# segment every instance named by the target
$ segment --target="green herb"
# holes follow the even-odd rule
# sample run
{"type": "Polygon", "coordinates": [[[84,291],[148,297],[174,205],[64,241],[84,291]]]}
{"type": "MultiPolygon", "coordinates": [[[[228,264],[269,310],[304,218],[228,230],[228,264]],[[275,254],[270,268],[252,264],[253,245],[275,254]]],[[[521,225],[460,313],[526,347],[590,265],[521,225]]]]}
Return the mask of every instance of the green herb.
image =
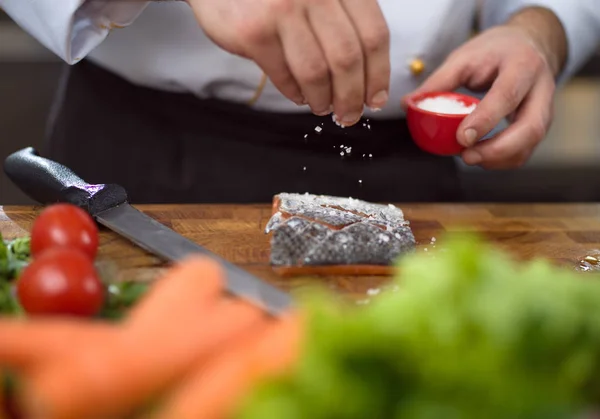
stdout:
{"type": "Polygon", "coordinates": [[[20,315],[24,312],[18,302],[14,292],[14,285],[7,281],[0,279],[0,316],[5,315],[15,316],[20,315]]]}
{"type": "Polygon", "coordinates": [[[0,233],[0,278],[6,280],[12,279],[11,278],[10,274],[11,272],[10,266],[11,262],[11,256],[6,243],[0,233]]]}
{"type": "Polygon", "coordinates": [[[133,281],[125,281],[127,282],[112,283],[107,286],[108,293],[105,305],[100,315],[100,317],[109,319],[118,320],[122,318],[127,312],[146,292],[149,288],[149,284],[133,281]]]}
{"type": "Polygon", "coordinates": [[[17,376],[12,371],[0,369],[0,417],[3,412],[6,416],[6,418],[20,418],[23,416],[19,414],[19,409],[17,405],[17,394],[19,390],[20,381],[17,376]]]}
{"type": "Polygon", "coordinates": [[[0,279],[7,281],[12,281],[17,278],[25,267],[29,264],[31,256],[30,251],[30,237],[28,236],[19,238],[9,241],[5,241],[0,234],[0,279]]]}
{"type": "Polygon", "coordinates": [[[302,359],[291,373],[263,383],[245,400],[236,419],[255,419],[268,417],[326,419],[400,418],[405,419],[506,419],[571,419],[600,401],[600,282],[591,277],[554,267],[543,261],[519,264],[473,237],[448,239],[444,251],[410,256],[400,262],[401,277],[394,279],[399,291],[383,292],[368,305],[357,307],[341,304],[326,291],[316,290],[305,295],[303,300],[309,321],[302,359]]]}
{"type": "Polygon", "coordinates": [[[7,243],[7,247],[9,251],[14,257],[15,259],[23,261],[29,261],[31,256],[30,245],[30,236],[23,237],[17,238],[7,243]]]}
{"type": "Polygon", "coordinates": [[[4,370],[0,369],[0,390],[6,395],[13,395],[17,389],[17,385],[18,381],[13,373],[9,372],[8,370],[4,370]]]}
{"type": "Polygon", "coordinates": [[[19,315],[23,312],[16,298],[14,291],[14,282],[20,275],[23,269],[29,264],[31,256],[30,253],[30,236],[18,238],[8,241],[4,240],[0,233],[0,315],[19,315]]]}

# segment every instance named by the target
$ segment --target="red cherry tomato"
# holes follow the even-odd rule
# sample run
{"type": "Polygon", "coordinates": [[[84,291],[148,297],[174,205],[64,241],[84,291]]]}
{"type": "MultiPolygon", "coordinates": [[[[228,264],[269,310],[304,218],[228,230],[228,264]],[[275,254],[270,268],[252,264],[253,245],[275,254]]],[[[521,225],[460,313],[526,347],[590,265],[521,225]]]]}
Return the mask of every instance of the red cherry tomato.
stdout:
{"type": "Polygon", "coordinates": [[[31,233],[31,252],[34,258],[49,248],[60,247],[70,247],[79,249],[88,255],[91,259],[95,258],[98,247],[98,229],[93,219],[83,210],[76,206],[68,204],[55,204],[43,210],[34,222],[31,233]]]}
{"type": "Polygon", "coordinates": [[[72,248],[64,248],[56,247],[42,253],[28,266],[24,269],[16,284],[17,297],[22,307],[27,313],[35,315],[52,315],[93,316],[99,312],[104,303],[106,292],[90,258],[80,250],[72,248]]]}

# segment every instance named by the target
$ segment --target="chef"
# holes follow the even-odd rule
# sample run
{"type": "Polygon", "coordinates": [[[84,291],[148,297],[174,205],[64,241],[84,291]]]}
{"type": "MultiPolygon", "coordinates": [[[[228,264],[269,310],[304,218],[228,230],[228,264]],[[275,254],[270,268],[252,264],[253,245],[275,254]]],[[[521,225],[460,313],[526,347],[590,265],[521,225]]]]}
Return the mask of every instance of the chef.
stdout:
{"type": "Polygon", "coordinates": [[[21,26],[67,63],[48,125],[45,155],[67,165],[91,183],[118,183],[127,188],[133,202],[266,202],[277,192],[306,192],[350,196],[376,201],[456,201],[462,197],[455,159],[428,155],[414,146],[404,120],[403,101],[407,96],[424,91],[446,91],[461,88],[487,92],[480,105],[460,126],[456,138],[467,148],[461,156],[465,163],[491,169],[513,168],[524,164],[550,127],[555,86],[572,76],[594,51],[599,35],[597,0],[378,0],[199,0],[154,2],[130,0],[0,0],[0,6],[21,26]],[[511,126],[490,140],[478,141],[507,117],[511,126]],[[479,35],[472,37],[472,27],[480,28],[479,35]]]}

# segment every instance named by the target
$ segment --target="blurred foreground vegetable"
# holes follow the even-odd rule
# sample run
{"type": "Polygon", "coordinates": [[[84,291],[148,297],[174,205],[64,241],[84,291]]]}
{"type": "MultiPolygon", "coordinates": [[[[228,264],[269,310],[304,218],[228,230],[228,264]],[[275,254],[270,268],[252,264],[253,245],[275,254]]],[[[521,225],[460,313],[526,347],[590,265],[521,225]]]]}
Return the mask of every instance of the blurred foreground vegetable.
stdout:
{"type": "Polygon", "coordinates": [[[108,309],[129,308],[120,322],[67,318],[0,318],[0,370],[9,371],[13,380],[4,393],[5,399],[27,417],[54,419],[132,418],[221,419],[247,419],[365,419],[481,419],[574,419],[587,408],[598,405],[600,387],[600,282],[593,276],[559,269],[541,261],[522,264],[513,262],[504,254],[471,237],[443,242],[444,251],[411,256],[400,262],[400,276],[394,280],[398,292],[383,292],[368,306],[353,306],[321,289],[306,293],[300,300],[303,313],[273,319],[247,303],[223,293],[224,274],[214,262],[198,259],[177,264],[147,290],[131,284],[117,291],[108,309]]]}
{"type": "Polygon", "coordinates": [[[68,317],[0,318],[0,372],[9,371],[18,384],[16,391],[5,391],[5,395],[25,418],[59,419],[130,418],[139,411],[147,418],[149,407],[159,418],[196,419],[216,419],[220,412],[228,412],[232,403],[239,399],[257,379],[272,372],[279,372],[296,359],[296,342],[301,333],[298,321],[292,316],[276,319],[268,316],[258,307],[224,293],[225,276],[220,265],[204,258],[192,258],[176,265],[149,288],[119,322],[68,317]],[[234,369],[230,369],[229,359],[236,360],[234,369]],[[206,388],[202,395],[197,395],[196,390],[206,388]]]}
{"type": "Polygon", "coordinates": [[[29,236],[17,238],[12,240],[4,240],[0,234],[0,281],[9,282],[17,278],[24,267],[29,263],[31,255],[30,252],[30,238],[29,236]]]}
{"type": "Polygon", "coordinates": [[[303,356],[293,373],[262,383],[245,401],[236,419],[259,419],[275,417],[290,419],[319,418],[485,419],[515,418],[524,419],[573,418],[600,400],[600,283],[595,278],[556,268],[543,261],[519,264],[474,238],[454,238],[432,257],[425,254],[411,256],[400,262],[399,292],[383,293],[369,305],[358,308],[345,306],[321,291],[306,294],[308,327],[303,356]]]}
{"type": "Polygon", "coordinates": [[[14,297],[13,286],[14,281],[28,264],[30,260],[30,236],[13,239],[15,240],[4,240],[0,234],[0,315],[8,314],[15,315],[20,314],[22,310],[14,297]]]}

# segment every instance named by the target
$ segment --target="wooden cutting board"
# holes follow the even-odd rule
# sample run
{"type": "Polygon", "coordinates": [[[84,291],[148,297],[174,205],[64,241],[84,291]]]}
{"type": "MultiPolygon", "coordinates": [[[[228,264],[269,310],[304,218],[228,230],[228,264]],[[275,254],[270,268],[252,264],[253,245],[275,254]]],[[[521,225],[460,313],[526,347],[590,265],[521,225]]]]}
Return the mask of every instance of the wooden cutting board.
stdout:
{"type": "MultiPolygon", "coordinates": [[[[600,253],[600,205],[593,204],[535,205],[455,205],[407,204],[400,205],[411,225],[418,242],[419,251],[429,251],[446,232],[477,232],[519,258],[543,257],[564,265],[575,267],[587,255],[600,253]]],[[[283,279],[274,274],[269,267],[269,236],[264,234],[264,228],[271,214],[271,205],[148,205],[137,207],[157,220],[218,254],[282,288],[289,289],[306,284],[307,279],[283,279]]],[[[144,281],[154,279],[164,266],[159,260],[108,230],[102,230],[99,259],[105,269],[118,280],[132,279],[144,281]]],[[[6,239],[26,234],[40,208],[7,206],[0,209],[0,230],[6,239]]],[[[388,279],[379,277],[334,277],[316,279],[339,291],[358,297],[364,296],[368,290],[380,287],[388,279]]]]}

